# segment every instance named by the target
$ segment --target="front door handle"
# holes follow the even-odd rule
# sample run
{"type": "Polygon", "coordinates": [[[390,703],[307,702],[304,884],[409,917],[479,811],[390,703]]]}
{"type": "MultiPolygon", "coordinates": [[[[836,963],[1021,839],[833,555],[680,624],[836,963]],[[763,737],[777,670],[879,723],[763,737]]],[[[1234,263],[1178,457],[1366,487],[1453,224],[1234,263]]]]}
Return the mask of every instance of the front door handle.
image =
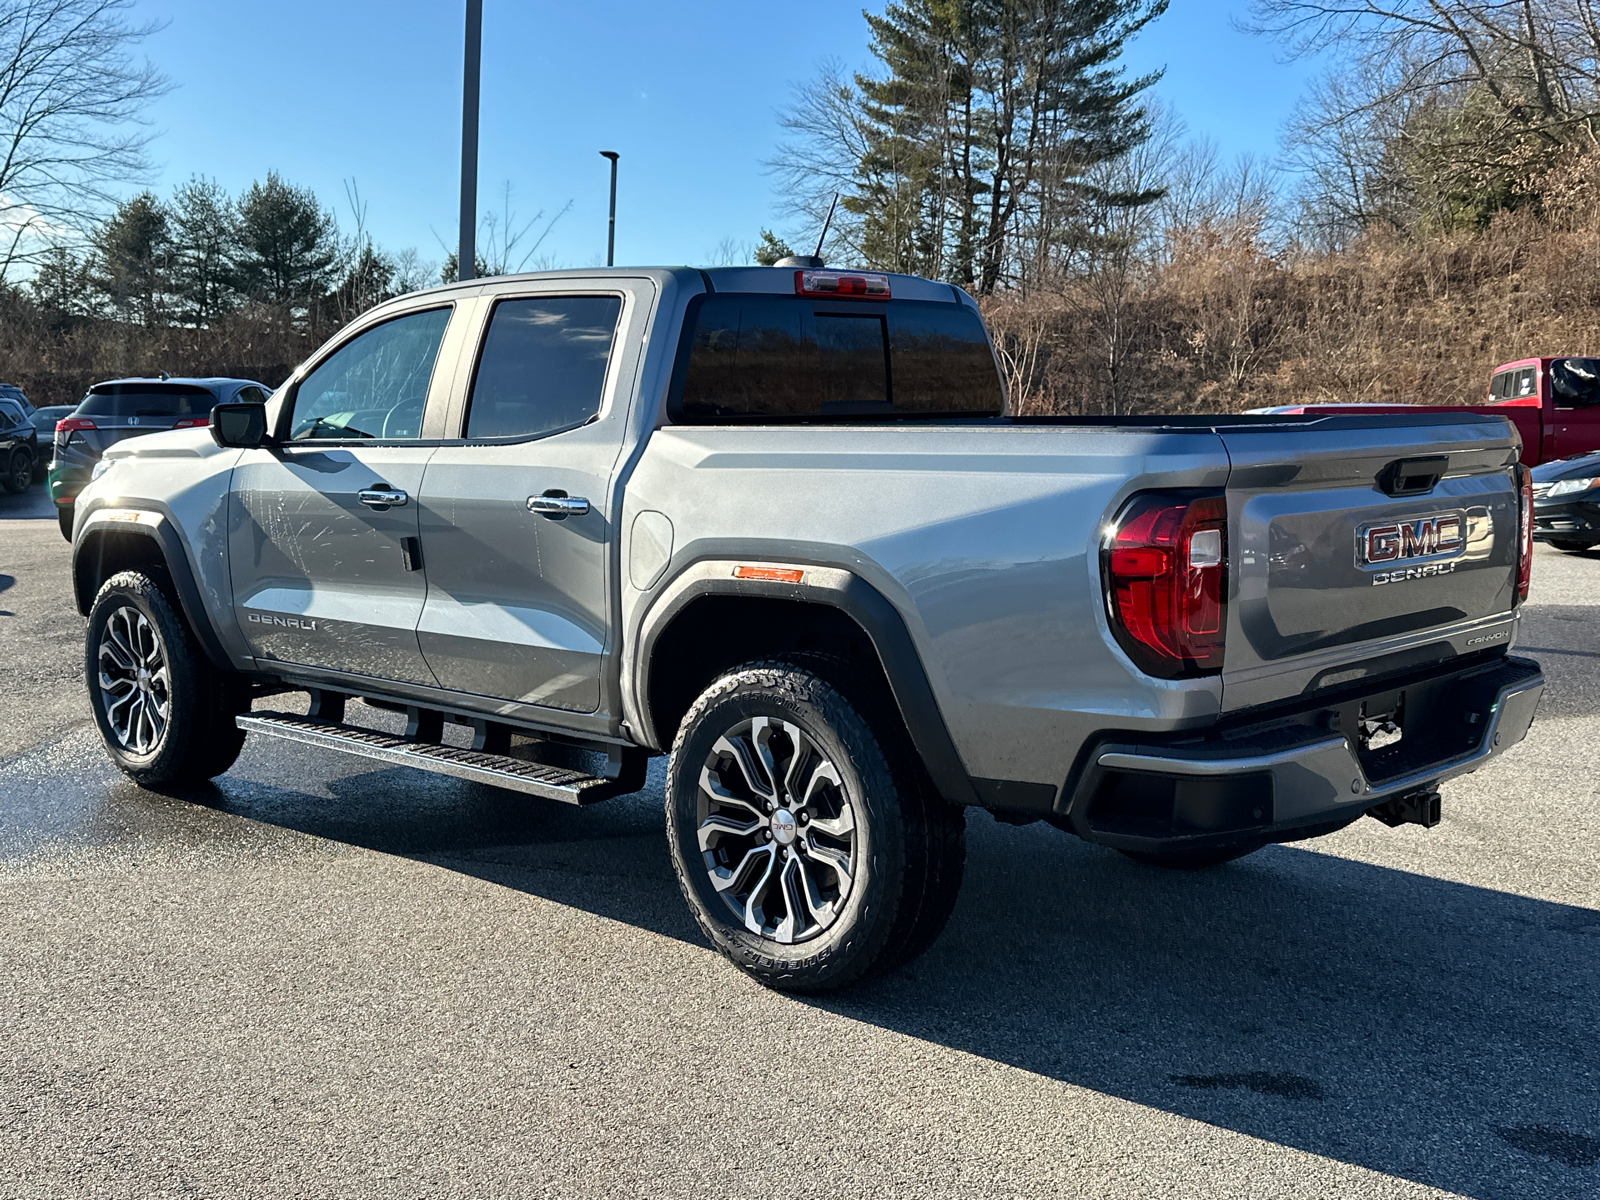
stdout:
{"type": "Polygon", "coordinates": [[[526,504],[529,511],[555,520],[562,520],[569,516],[584,515],[590,511],[590,503],[586,498],[572,497],[561,491],[553,489],[541,495],[528,497],[526,504]]]}
{"type": "Polygon", "coordinates": [[[376,510],[386,510],[391,507],[405,506],[408,498],[406,492],[380,484],[358,492],[358,498],[361,503],[376,510]]]}

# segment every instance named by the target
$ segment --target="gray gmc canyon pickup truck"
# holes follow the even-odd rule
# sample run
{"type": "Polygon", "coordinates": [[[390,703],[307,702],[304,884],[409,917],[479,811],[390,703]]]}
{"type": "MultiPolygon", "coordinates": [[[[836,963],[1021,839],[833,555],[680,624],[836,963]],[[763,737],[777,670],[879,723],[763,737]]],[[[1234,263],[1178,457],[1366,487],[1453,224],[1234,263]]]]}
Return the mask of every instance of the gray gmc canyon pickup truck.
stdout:
{"type": "Polygon", "coordinates": [[[685,898],[712,944],[747,972],[776,988],[826,990],[909,960],[939,935],[963,874],[966,805],[1014,822],[1041,820],[1153,864],[1198,867],[1338,829],[1369,813],[1391,824],[1437,822],[1439,781],[1471,770],[1525,736],[1544,685],[1537,663],[1510,656],[1531,559],[1529,483],[1510,424],[1482,415],[1008,418],[990,340],[971,297],[945,283],[800,266],[772,268],[599,270],[494,278],[409,295],[371,310],[308,360],[265,404],[218,405],[209,425],[115,444],[76,503],[72,572],[86,627],[86,684],[109,755],[131,778],[158,787],[226,772],[249,731],[580,804],[639,789],[649,756],[666,753],[666,834],[685,898]],[[260,703],[289,690],[310,694],[305,714],[260,703]]]}

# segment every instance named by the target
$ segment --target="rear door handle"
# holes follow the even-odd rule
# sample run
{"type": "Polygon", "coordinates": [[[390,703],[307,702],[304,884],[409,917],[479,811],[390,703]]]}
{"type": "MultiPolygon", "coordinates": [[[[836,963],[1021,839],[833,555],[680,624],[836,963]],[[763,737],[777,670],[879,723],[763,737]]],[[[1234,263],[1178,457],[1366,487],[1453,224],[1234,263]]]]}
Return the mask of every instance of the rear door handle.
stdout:
{"type": "Polygon", "coordinates": [[[570,516],[587,514],[590,510],[590,502],[585,498],[568,496],[563,492],[554,489],[542,495],[528,497],[526,504],[529,511],[551,519],[560,520],[570,516]]]}
{"type": "Polygon", "coordinates": [[[392,489],[385,485],[376,485],[370,488],[361,490],[357,493],[360,503],[377,510],[385,510],[391,507],[404,506],[407,502],[407,494],[402,490],[392,489]]]}

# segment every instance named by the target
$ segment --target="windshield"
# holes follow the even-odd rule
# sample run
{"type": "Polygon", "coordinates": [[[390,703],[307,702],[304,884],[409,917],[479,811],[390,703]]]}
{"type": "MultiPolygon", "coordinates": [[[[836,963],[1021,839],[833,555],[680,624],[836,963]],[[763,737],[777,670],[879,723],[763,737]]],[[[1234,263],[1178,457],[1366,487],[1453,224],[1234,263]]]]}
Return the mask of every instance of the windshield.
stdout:
{"type": "Polygon", "coordinates": [[[92,389],[77,410],[83,416],[129,417],[136,416],[167,417],[207,415],[215,402],[215,396],[207,389],[199,386],[178,384],[106,384],[92,389]]]}

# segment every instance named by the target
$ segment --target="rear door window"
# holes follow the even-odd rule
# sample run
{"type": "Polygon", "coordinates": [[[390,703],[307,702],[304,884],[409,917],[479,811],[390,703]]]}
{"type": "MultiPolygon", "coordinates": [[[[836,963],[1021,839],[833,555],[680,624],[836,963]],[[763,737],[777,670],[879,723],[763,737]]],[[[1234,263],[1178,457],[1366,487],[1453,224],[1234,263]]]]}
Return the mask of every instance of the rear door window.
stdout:
{"type": "Polygon", "coordinates": [[[623,301],[617,296],[541,296],[501,300],[494,308],[469,397],[465,435],[468,439],[515,439],[541,436],[581,426],[600,412],[607,369],[623,301]]]}
{"type": "Polygon", "coordinates": [[[1000,413],[1003,402],[996,366],[979,316],[963,305],[913,301],[850,304],[806,301],[798,298],[723,294],[701,298],[691,313],[692,327],[669,415],[677,421],[790,420],[911,416],[988,416],[1000,413]]]}

